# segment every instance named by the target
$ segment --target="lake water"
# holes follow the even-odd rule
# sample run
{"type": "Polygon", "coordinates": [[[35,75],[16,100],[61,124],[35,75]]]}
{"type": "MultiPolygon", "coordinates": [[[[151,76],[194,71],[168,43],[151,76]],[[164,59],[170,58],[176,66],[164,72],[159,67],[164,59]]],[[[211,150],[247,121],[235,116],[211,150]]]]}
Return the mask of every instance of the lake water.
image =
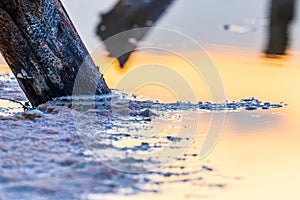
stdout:
{"type": "MultiPolygon", "coordinates": [[[[92,34],[99,12],[107,10],[115,1],[72,1],[64,0],[65,4],[89,49],[110,87],[120,89],[129,94],[136,93],[123,100],[116,100],[111,113],[100,112],[94,109],[77,107],[69,108],[61,103],[48,103],[29,113],[23,113],[21,105],[4,100],[0,101],[0,167],[0,199],[205,199],[299,199],[298,186],[300,182],[300,157],[299,134],[300,96],[297,91],[300,73],[299,62],[299,41],[296,36],[299,31],[299,23],[295,24],[293,43],[289,56],[283,59],[271,59],[263,58],[260,52],[263,47],[265,26],[255,23],[256,31],[242,33],[221,31],[218,27],[222,24],[249,25],[244,23],[246,18],[264,20],[266,1],[230,1],[225,3],[215,0],[200,5],[199,1],[178,1],[161,22],[160,26],[177,30],[189,35],[205,47],[197,50],[185,46],[179,52],[194,61],[193,65],[201,66],[202,77],[188,62],[178,55],[154,52],[146,50],[134,53],[125,69],[121,71],[115,62],[105,56],[103,46],[98,46],[97,38],[92,34]],[[215,85],[204,76],[207,65],[217,70],[216,81],[220,78],[227,100],[239,102],[241,99],[254,97],[264,102],[288,104],[280,108],[249,110],[243,108],[235,110],[225,110],[199,109],[197,102],[213,102],[215,85]],[[205,158],[200,159],[200,153],[214,118],[220,119],[219,124],[222,129],[216,145],[205,158]],[[134,101],[138,100],[145,103],[129,107],[128,98],[134,101]],[[133,80],[142,81],[147,84],[136,85],[133,80]],[[152,75],[147,69],[159,70],[152,75]],[[156,76],[164,78],[150,82],[156,76]],[[137,75],[143,79],[131,79],[137,75]],[[145,113],[148,108],[154,113],[145,113]],[[199,21],[191,18],[197,16],[199,21]],[[213,7],[215,11],[208,11],[213,7]]],[[[2,63],[0,81],[1,97],[26,102],[25,98],[7,67],[2,63]]],[[[155,30],[147,39],[155,38],[155,30]]],[[[190,40],[183,40],[189,44],[190,40]]]]}

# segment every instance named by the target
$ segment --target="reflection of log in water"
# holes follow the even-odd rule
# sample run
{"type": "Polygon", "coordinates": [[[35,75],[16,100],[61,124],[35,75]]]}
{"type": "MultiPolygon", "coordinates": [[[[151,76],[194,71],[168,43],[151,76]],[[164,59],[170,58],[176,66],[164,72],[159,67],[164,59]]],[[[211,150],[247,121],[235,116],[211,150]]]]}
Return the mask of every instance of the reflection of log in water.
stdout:
{"type": "Polygon", "coordinates": [[[83,88],[77,88],[77,93],[91,94],[94,93],[101,94],[110,92],[97,68],[94,64],[88,52],[59,0],[30,1],[26,0],[0,0],[0,51],[16,77],[21,87],[34,107],[55,97],[72,95],[74,83],[76,79],[79,69],[83,69],[86,73],[80,78],[83,88]]]}
{"type": "Polygon", "coordinates": [[[136,49],[138,41],[142,40],[149,30],[149,29],[138,30],[129,32],[121,35],[112,39],[109,38],[121,32],[135,28],[142,27],[149,27],[153,26],[162,15],[168,7],[174,0],[119,0],[112,10],[105,14],[102,14],[102,22],[98,25],[97,29],[97,33],[104,42],[106,46],[110,56],[118,58],[121,67],[123,67],[129,58],[131,53],[136,49]]]}

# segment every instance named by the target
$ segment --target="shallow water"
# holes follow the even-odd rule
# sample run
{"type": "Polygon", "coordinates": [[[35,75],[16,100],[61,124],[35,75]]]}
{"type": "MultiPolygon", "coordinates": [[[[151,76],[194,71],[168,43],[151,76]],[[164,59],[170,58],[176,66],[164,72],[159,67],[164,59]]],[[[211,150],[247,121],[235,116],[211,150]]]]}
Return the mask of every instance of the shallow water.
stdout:
{"type": "MultiPolygon", "coordinates": [[[[6,100],[1,101],[0,125],[1,129],[0,141],[0,172],[0,195],[4,199],[97,199],[106,194],[106,198],[116,198],[120,196],[150,194],[159,194],[169,187],[188,187],[196,193],[196,188],[205,188],[209,190],[216,188],[222,189],[228,186],[228,180],[235,181],[239,179],[234,176],[228,176],[221,173],[210,164],[209,160],[199,160],[200,148],[206,137],[211,112],[225,113],[225,110],[245,116],[241,122],[232,123],[245,128],[242,122],[249,124],[247,110],[256,110],[281,108],[284,104],[275,104],[263,103],[253,98],[234,102],[225,102],[221,104],[216,104],[201,102],[197,104],[187,103],[176,103],[170,104],[138,100],[137,96],[127,97],[116,90],[111,98],[115,99],[108,110],[95,109],[95,103],[88,97],[73,97],[73,104],[70,108],[70,98],[61,98],[40,106],[36,109],[25,112],[20,104],[12,103],[6,100]],[[201,128],[196,127],[201,120],[201,128]],[[110,195],[115,192],[115,196],[110,195]]],[[[9,74],[0,75],[1,97],[16,100],[24,103],[26,100],[13,77],[9,74]]],[[[255,117],[249,117],[257,123],[261,122],[261,116],[268,115],[266,111],[257,111],[255,117]]]]}

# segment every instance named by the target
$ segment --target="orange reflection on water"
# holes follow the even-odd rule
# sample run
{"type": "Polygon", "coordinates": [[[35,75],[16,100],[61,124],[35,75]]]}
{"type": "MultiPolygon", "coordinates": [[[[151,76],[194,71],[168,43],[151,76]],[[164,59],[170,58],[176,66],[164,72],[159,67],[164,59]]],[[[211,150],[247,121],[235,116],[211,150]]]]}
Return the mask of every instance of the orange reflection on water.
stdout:
{"type": "MultiPolygon", "coordinates": [[[[187,169],[196,169],[208,164],[215,171],[202,174],[203,181],[200,185],[192,182],[165,184],[158,186],[162,193],[144,193],[134,196],[121,196],[122,199],[208,199],[279,199],[300,199],[299,188],[300,182],[300,175],[299,171],[300,165],[300,95],[298,91],[300,72],[300,52],[289,52],[290,56],[281,60],[263,58],[260,54],[252,50],[229,47],[215,46],[207,46],[208,53],[218,69],[222,78],[228,100],[237,100],[247,97],[255,97],[262,100],[274,103],[284,102],[289,105],[282,109],[274,109],[267,111],[246,111],[227,113],[226,123],[221,137],[213,152],[203,161],[196,158],[192,160],[173,164],[183,165],[187,169]],[[212,183],[223,183],[227,186],[223,188],[208,187],[212,183]]],[[[155,63],[158,59],[160,64],[171,67],[184,77],[194,89],[197,99],[202,101],[209,100],[210,96],[204,80],[199,77],[192,77],[195,73],[186,63],[168,55],[162,56],[136,52],[124,72],[119,70],[116,63],[112,66],[106,67],[112,60],[100,58],[96,58],[96,62],[100,66],[109,85],[113,88],[117,86],[119,81],[130,71],[142,65],[155,63]]],[[[132,89],[147,98],[158,99],[164,102],[179,100],[177,96],[167,89],[156,85],[147,85],[132,89]]],[[[195,140],[193,146],[187,151],[198,154],[203,138],[200,134],[206,131],[206,127],[200,126],[198,131],[199,137],[195,140]]],[[[89,199],[101,199],[104,195],[91,195],[89,199]]],[[[202,122],[207,125],[209,119],[203,114],[202,122]]],[[[9,70],[1,67],[1,73],[9,70]]],[[[168,180],[173,178],[164,178],[164,181],[168,180]]],[[[117,195],[110,198],[117,199],[117,195]]],[[[182,169],[176,169],[179,173],[182,169]]],[[[198,56],[195,52],[193,56],[198,56]]]]}
{"type": "MultiPolygon", "coordinates": [[[[299,122],[300,114],[300,95],[297,88],[300,83],[299,52],[293,51],[289,52],[290,56],[283,59],[275,59],[265,58],[259,53],[252,50],[220,46],[207,46],[208,52],[213,61],[216,65],[221,75],[228,100],[236,100],[248,97],[255,97],[261,100],[275,103],[284,102],[289,105],[282,109],[274,109],[267,111],[244,111],[232,113],[227,113],[226,121],[222,136],[214,150],[205,160],[196,160],[182,164],[187,167],[200,167],[207,163],[216,170],[212,173],[203,175],[203,184],[199,185],[187,182],[183,184],[165,184],[160,187],[163,193],[153,194],[143,194],[129,197],[124,199],[151,199],[155,198],[162,199],[267,199],[300,199],[298,188],[300,184],[300,175],[299,171],[300,163],[300,126],[299,122]],[[226,188],[213,188],[205,187],[205,183],[226,183],[226,188]]],[[[188,66],[173,60],[172,56],[163,58],[169,65],[192,76],[192,72],[188,70],[188,66]]],[[[105,72],[109,84],[113,85],[124,74],[117,72],[115,67],[105,72]]],[[[136,54],[133,64],[127,71],[145,61],[159,59],[153,55],[136,54]]],[[[155,93],[154,88],[149,87],[143,91],[139,90],[140,94],[147,94],[152,90],[152,95],[159,99],[160,95],[155,93]]],[[[188,151],[197,153],[202,139],[198,139],[188,151]]],[[[198,100],[209,99],[209,93],[196,92],[198,100]]],[[[197,86],[198,81],[203,83],[203,79],[194,80],[190,77],[192,86],[197,86]]],[[[198,89],[207,90],[205,83],[198,89]]],[[[203,121],[207,121],[204,116],[203,121]]]]}

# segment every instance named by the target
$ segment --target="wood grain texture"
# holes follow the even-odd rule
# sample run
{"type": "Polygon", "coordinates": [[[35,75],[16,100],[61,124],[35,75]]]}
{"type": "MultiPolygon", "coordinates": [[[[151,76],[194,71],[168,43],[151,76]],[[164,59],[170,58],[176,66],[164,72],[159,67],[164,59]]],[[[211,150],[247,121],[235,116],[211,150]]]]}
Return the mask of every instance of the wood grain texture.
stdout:
{"type": "Polygon", "coordinates": [[[37,106],[50,100],[56,97],[72,95],[75,80],[83,86],[76,87],[76,94],[108,94],[110,91],[98,69],[95,65],[93,61],[63,6],[59,0],[0,0],[0,51],[16,77],[22,89],[33,106],[37,106]],[[77,77],[80,68],[81,74],[77,77]]]}

